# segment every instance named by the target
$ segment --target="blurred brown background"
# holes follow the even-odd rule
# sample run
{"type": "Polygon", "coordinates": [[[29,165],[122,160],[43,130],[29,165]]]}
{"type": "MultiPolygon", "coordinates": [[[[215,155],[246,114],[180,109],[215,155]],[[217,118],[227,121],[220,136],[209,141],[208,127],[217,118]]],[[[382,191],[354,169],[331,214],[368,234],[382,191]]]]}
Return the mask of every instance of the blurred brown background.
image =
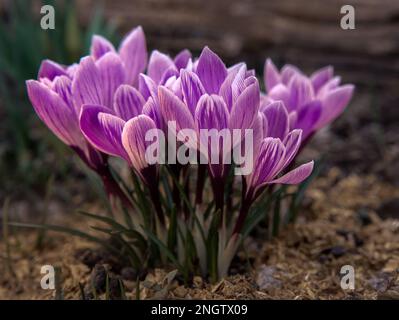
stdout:
{"type": "MultiPolygon", "coordinates": [[[[339,73],[344,73],[345,81],[356,82],[368,85],[372,83],[378,86],[399,87],[399,1],[391,0],[226,0],[104,0],[105,16],[126,31],[139,24],[144,27],[151,48],[159,48],[166,51],[176,52],[185,47],[198,51],[206,44],[233,62],[243,58],[253,67],[261,68],[265,57],[270,56],[278,62],[287,61],[309,70],[329,64],[333,64],[339,73]],[[341,7],[348,4],[355,8],[356,30],[344,30],[340,29],[341,7]]],[[[100,1],[82,0],[77,2],[84,20],[89,18],[85,13],[90,12],[89,8],[100,1]]]]}

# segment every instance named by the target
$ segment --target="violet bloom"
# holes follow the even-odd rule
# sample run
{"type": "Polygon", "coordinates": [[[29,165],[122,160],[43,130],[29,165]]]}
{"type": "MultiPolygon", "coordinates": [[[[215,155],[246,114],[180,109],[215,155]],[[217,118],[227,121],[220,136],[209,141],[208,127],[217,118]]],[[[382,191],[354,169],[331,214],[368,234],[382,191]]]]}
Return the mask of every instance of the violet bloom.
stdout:
{"type": "Polygon", "coordinates": [[[38,116],[59,139],[72,148],[91,169],[98,171],[102,169],[105,165],[105,160],[101,154],[89,145],[80,132],[78,120],[78,115],[74,107],[71,90],[72,80],[68,75],[67,70],[65,70],[59,65],[50,61],[44,61],[41,66],[39,73],[39,80],[30,80],[26,81],[29,98],[38,116]]]}
{"type": "Polygon", "coordinates": [[[160,112],[159,106],[158,89],[159,85],[163,85],[173,91],[177,95],[181,98],[181,90],[180,79],[178,78],[180,70],[183,68],[191,68],[192,64],[190,51],[184,49],[173,59],[167,55],[156,50],[151,53],[146,74],[140,73],[139,78],[138,89],[145,101],[151,98],[153,102],[153,108],[150,110],[143,110],[143,112],[148,114],[156,123],[158,128],[164,129],[164,121],[160,112]]]}
{"type": "Polygon", "coordinates": [[[94,36],[91,49],[92,56],[83,59],[80,65],[65,67],[49,60],[43,61],[38,74],[38,81],[34,80],[27,81],[28,95],[36,112],[41,119],[58,138],[74,149],[91,168],[96,170],[103,165],[102,156],[91,147],[84,138],[79,129],[79,118],[82,105],[86,103],[96,103],[109,106],[114,92],[121,83],[130,82],[134,83],[138,81],[138,75],[146,66],[147,56],[144,33],[139,26],[131,32],[122,43],[117,56],[112,45],[105,39],[99,36],[94,36]],[[128,71],[127,66],[131,67],[128,71]]]}
{"type": "Polygon", "coordinates": [[[99,36],[94,36],[91,49],[91,56],[83,59],[80,64],[66,67],[49,60],[43,61],[38,74],[38,80],[27,80],[28,95],[35,110],[39,117],[58,138],[77,152],[77,153],[88,166],[100,174],[109,192],[122,194],[117,185],[112,179],[108,170],[105,156],[93,148],[87,141],[82,134],[79,127],[79,118],[82,105],[88,103],[97,103],[112,107],[111,103],[113,94],[120,84],[125,82],[134,84],[138,82],[138,74],[145,69],[147,58],[147,54],[144,35],[142,30],[140,26],[131,32],[122,43],[118,54],[107,40],[99,36]]]}
{"type": "Polygon", "coordinates": [[[157,84],[164,85],[168,80],[170,78],[174,76],[176,79],[179,75],[179,71],[184,68],[192,64],[191,59],[191,54],[189,50],[185,49],[179,52],[173,60],[167,55],[156,50],[152,51],[149,61],[147,71],[147,75],[157,84]]]}
{"type": "Polygon", "coordinates": [[[142,27],[140,26],[131,31],[122,41],[118,51],[116,51],[113,45],[106,39],[101,36],[95,35],[92,39],[91,50],[90,48],[91,55],[95,61],[99,60],[106,54],[110,52],[118,55],[123,63],[123,68],[125,71],[126,83],[135,86],[138,84],[138,75],[145,70],[147,63],[147,50],[145,36],[142,27]]]}
{"type": "Polygon", "coordinates": [[[267,92],[267,96],[264,99],[263,104],[278,100],[283,101],[289,113],[290,125],[291,129],[303,129],[303,140],[306,141],[312,133],[330,123],[340,115],[348,104],[353,94],[354,86],[350,84],[340,86],[340,77],[334,76],[332,67],[326,67],[317,71],[308,77],[295,67],[290,65],[284,66],[280,73],[270,59],[266,60],[264,74],[264,80],[267,92]]]}
{"type": "MultiPolygon", "coordinates": [[[[244,64],[239,64],[228,70],[220,58],[206,46],[200,56],[191,69],[187,68],[180,71],[180,77],[176,81],[180,80],[181,94],[163,86],[159,86],[159,101],[162,114],[166,122],[172,121],[176,122],[176,130],[189,129],[196,131],[196,141],[200,141],[200,129],[215,129],[219,131],[237,129],[250,129],[258,112],[260,97],[259,85],[255,77],[249,72],[244,64]]],[[[228,168],[224,163],[225,152],[231,150],[214,150],[206,146],[208,161],[212,158],[212,153],[219,153],[219,164],[209,164],[211,178],[217,209],[223,209],[224,183],[228,168]]],[[[201,144],[207,146],[208,142],[201,140],[201,144]]]]}
{"type": "Polygon", "coordinates": [[[267,186],[275,184],[298,184],[305,180],[311,174],[314,164],[313,160],[287,172],[286,170],[292,162],[297,154],[302,142],[302,129],[295,129],[289,132],[289,126],[286,111],[284,106],[280,101],[269,105],[268,110],[264,113],[260,112],[254,126],[254,171],[249,175],[245,177],[242,207],[233,233],[239,233],[244,222],[249,209],[252,204],[267,186]]]}
{"type": "MultiPolygon", "coordinates": [[[[158,136],[158,129],[155,121],[148,116],[141,113],[136,102],[140,103],[145,101],[135,101],[136,98],[131,99],[133,91],[132,87],[123,87],[120,91],[122,96],[126,93],[124,100],[127,104],[124,111],[134,116],[127,121],[108,108],[96,105],[84,105],[80,120],[80,124],[81,130],[88,141],[97,149],[107,154],[123,158],[134,170],[140,177],[149,189],[151,198],[153,202],[160,221],[163,223],[164,219],[157,188],[159,171],[157,162],[149,163],[146,157],[147,148],[151,145],[157,145],[155,150],[159,150],[160,135],[158,136]],[[146,134],[151,130],[156,133],[154,138],[155,142],[147,141],[146,134]],[[127,111],[129,105],[132,109],[127,111]]],[[[152,99],[147,100],[147,104],[152,104],[152,99]]],[[[161,155],[155,155],[157,158],[161,155]]]]}

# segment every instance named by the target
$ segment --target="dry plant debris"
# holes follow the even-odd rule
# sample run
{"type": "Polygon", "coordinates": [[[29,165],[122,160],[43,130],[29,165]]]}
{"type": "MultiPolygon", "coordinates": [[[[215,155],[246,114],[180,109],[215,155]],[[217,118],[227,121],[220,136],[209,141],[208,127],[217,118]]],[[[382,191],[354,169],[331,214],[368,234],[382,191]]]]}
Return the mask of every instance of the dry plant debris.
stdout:
{"type": "MultiPolygon", "coordinates": [[[[399,188],[379,181],[377,177],[352,175],[345,177],[339,169],[332,168],[326,177],[318,178],[307,193],[306,205],[297,224],[288,227],[276,238],[262,242],[249,238],[239,256],[243,265],[246,257],[252,264],[244,274],[235,274],[215,284],[211,284],[196,276],[189,287],[183,285],[173,270],[150,269],[147,274],[138,275],[128,268],[116,265],[115,261],[95,249],[93,245],[80,239],[52,233],[46,237],[45,247],[40,251],[34,249],[36,232],[17,232],[10,238],[12,270],[7,270],[5,262],[0,265],[0,299],[51,299],[55,297],[54,291],[40,289],[40,267],[46,263],[61,267],[63,299],[82,299],[81,287],[85,288],[86,298],[92,298],[88,289],[93,280],[95,270],[106,270],[110,275],[111,283],[117,283],[111,279],[121,279],[124,285],[126,297],[133,300],[139,295],[140,299],[342,299],[399,299],[399,207],[392,208],[399,197],[399,188]],[[355,268],[355,290],[342,290],[340,286],[340,268],[348,264],[355,268]],[[137,283],[136,278],[142,279],[137,283]]],[[[3,253],[5,244],[1,242],[0,247],[3,253]]],[[[105,294],[100,292],[98,298],[104,298],[105,294]]],[[[113,298],[120,298],[117,293],[113,298]]]]}

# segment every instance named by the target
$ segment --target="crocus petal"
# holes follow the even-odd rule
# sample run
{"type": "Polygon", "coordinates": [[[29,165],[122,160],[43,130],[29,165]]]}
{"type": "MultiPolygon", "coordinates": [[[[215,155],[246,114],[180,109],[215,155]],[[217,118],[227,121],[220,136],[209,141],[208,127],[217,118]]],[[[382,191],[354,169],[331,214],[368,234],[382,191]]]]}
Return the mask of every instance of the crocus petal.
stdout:
{"type": "Polygon", "coordinates": [[[183,97],[184,101],[187,105],[193,116],[195,114],[195,110],[198,102],[201,96],[205,94],[205,90],[202,84],[197,75],[193,72],[185,70],[181,70],[180,76],[181,78],[181,85],[183,97]]]}
{"type": "Polygon", "coordinates": [[[322,107],[321,102],[317,100],[313,100],[301,108],[298,113],[295,125],[295,128],[303,130],[303,139],[306,139],[315,129],[316,124],[320,118],[322,111],[322,107]]]}
{"type": "Polygon", "coordinates": [[[157,90],[158,86],[157,85],[151,78],[144,74],[140,74],[139,77],[139,90],[143,96],[146,101],[149,97],[151,97],[155,100],[157,100],[157,90]]]}
{"type": "Polygon", "coordinates": [[[104,90],[103,95],[103,105],[112,108],[114,95],[118,87],[125,82],[125,71],[122,62],[120,58],[117,54],[113,52],[108,52],[97,61],[97,66],[100,74],[103,87],[104,90]]]}
{"type": "Polygon", "coordinates": [[[80,133],[77,116],[73,107],[69,105],[55,92],[50,89],[50,88],[39,82],[34,80],[29,80],[27,83],[28,96],[35,110],[39,117],[55,135],[67,145],[79,147],[81,145],[83,138],[80,133]]]}
{"type": "Polygon", "coordinates": [[[266,117],[264,113],[262,112],[258,112],[258,116],[259,115],[261,116],[262,126],[262,131],[263,135],[262,133],[263,138],[266,138],[269,130],[268,127],[268,122],[266,117]]]}
{"type": "Polygon", "coordinates": [[[290,93],[288,89],[285,85],[281,84],[277,84],[270,92],[269,91],[268,98],[275,101],[282,100],[287,109],[288,107],[288,106],[290,98],[290,93]]]}
{"type": "Polygon", "coordinates": [[[262,111],[264,113],[267,120],[268,127],[267,136],[276,138],[280,138],[280,141],[284,139],[288,133],[289,128],[288,117],[288,113],[282,101],[275,101],[265,106],[262,111]]]}
{"type": "Polygon", "coordinates": [[[291,131],[286,137],[283,142],[286,150],[285,153],[284,160],[281,164],[279,171],[281,171],[285,169],[293,160],[297,154],[298,151],[301,145],[302,139],[302,130],[298,129],[294,129],[296,130],[291,131]]]}
{"type": "Polygon", "coordinates": [[[245,129],[250,128],[254,120],[254,118],[257,114],[259,108],[260,98],[259,86],[257,82],[246,88],[238,98],[234,104],[231,111],[230,118],[229,127],[232,129],[245,129]]]}
{"type": "Polygon", "coordinates": [[[323,101],[323,107],[322,114],[319,121],[316,126],[318,128],[322,127],[336,119],[343,111],[348,104],[352,97],[354,89],[354,85],[345,85],[333,90],[328,93],[323,101]]]}
{"type": "Polygon", "coordinates": [[[130,162],[134,169],[139,173],[145,168],[149,166],[145,156],[148,146],[153,143],[150,141],[146,141],[146,134],[151,130],[157,130],[156,125],[152,119],[145,115],[140,115],[131,119],[126,123],[123,129],[122,136],[122,140],[123,146],[129,156],[130,162]]]}
{"type": "Polygon", "coordinates": [[[320,88],[317,94],[317,97],[319,100],[323,100],[327,94],[331,91],[335,89],[340,85],[341,81],[341,77],[337,76],[328,81],[327,83],[320,88]]]}
{"type": "Polygon", "coordinates": [[[147,73],[149,77],[153,79],[155,83],[159,84],[161,82],[163,75],[170,67],[174,67],[174,63],[171,58],[167,55],[160,52],[156,50],[154,50],[151,55],[149,60],[147,73]]]}
{"type": "Polygon", "coordinates": [[[205,94],[201,98],[198,103],[197,109],[195,113],[195,119],[199,129],[212,129],[221,130],[227,128],[228,124],[229,115],[227,107],[224,101],[220,96],[214,95],[210,95],[205,94]]]}
{"type": "Polygon", "coordinates": [[[225,80],[222,84],[219,93],[224,99],[229,110],[231,110],[234,103],[247,86],[245,83],[246,72],[247,70],[245,64],[240,64],[237,69],[233,69],[232,71],[229,71],[228,75],[225,80]]]}
{"type": "Polygon", "coordinates": [[[86,57],[82,58],[78,68],[75,73],[75,76],[72,83],[72,93],[74,104],[79,116],[82,105],[86,104],[97,105],[104,105],[104,88],[100,73],[92,57],[86,57]]]}
{"type": "Polygon", "coordinates": [[[305,179],[309,177],[313,170],[314,165],[314,161],[311,161],[307,163],[302,165],[291,171],[290,171],[281,177],[270,182],[272,184],[298,184],[305,180],[305,179]]]}
{"type": "Polygon", "coordinates": [[[294,130],[297,122],[298,116],[298,115],[297,111],[293,111],[289,113],[289,130],[294,130]]]}
{"type": "Polygon", "coordinates": [[[330,80],[333,76],[334,72],[333,67],[329,66],[327,66],[317,71],[311,75],[311,81],[315,92],[317,93],[320,88],[330,80]]]}
{"type": "Polygon", "coordinates": [[[264,81],[267,92],[270,92],[272,89],[274,87],[281,82],[281,78],[277,68],[276,67],[271,60],[272,59],[267,59],[265,64],[264,71],[264,81]]]}
{"type": "Polygon", "coordinates": [[[245,63],[241,62],[240,62],[238,63],[237,63],[227,68],[228,75],[233,75],[233,77],[236,75],[242,66],[245,66],[245,63]]]}
{"type": "Polygon", "coordinates": [[[176,121],[176,130],[179,131],[183,129],[195,129],[194,119],[187,107],[175,94],[168,89],[162,86],[160,86],[158,91],[160,108],[163,117],[166,122],[172,121],[176,121]]]}
{"type": "Polygon", "coordinates": [[[285,152],[285,148],[283,144],[280,139],[267,137],[261,143],[257,159],[255,163],[255,169],[252,175],[248,176],[248,185],[250,186],[249,191],[251,188],[255,192],[270,181],[278,172],[276,171],[281,167],[281,163],[284,159],[285,152]]]}
{"type": "Polygon", "coordinates": [[[125,65],[126,73],[126,79],[127,83],[132,85],[136,85],[138,80],[138,75],[143,72],[147,64],[147,52],[145,36],[142,28],[140,26],[136,28],[123,40],[119,49],[120,56],[125,65]]]}
{"type": "Polygon", "coordinates": [[[73,105],[72,100],[72,95],[71,90],[72,82],[70,78],[66,76],[57,76],[54,80],[52,84],[52,88],[64,101],[68,106],[72,106],[73,105]]]}
{"type": "Polygon", "coordinates": [[[169,89],[181,100],[183,100],[183,97],[181,83],[181,78],[174,75],[168,79],[163,86],[164,86],[169,89]]]}
{"type": "Polygon", "coordinates": [[[159,84],[163,85],[164,84],[172,77],[178,78],[177,77],[179,76],[179,72],[176,67],[175,65],[171,65],[163,74],[161,79],[159,83],[159,84]]]}
{"type": "Polygon", "coordinates": [[[74,63],[70,65],[66,68],[66,72],[68,76],[72,79],[75,77],[76,72],[79,67],[79,64],[75,63],[74,63]]]}
{"type": "Polygon", "coordinates": [[[65,76],[67,75],[66,71],[63,66],[53,61],[49,60],[43,60],[40,67],[38,74],[38,79],[45,78],[46,78],[52,81],[56,76],[65,76]]]}
{"type": "Polygon", "coordinates": [[[177,54],[174,60],[174,63],[178,70],[185,68],[186,68],[187,65],[189,61],[192,56],[190,51],[186,49],[184,49],[177,54]]]}
{"type": "Polygon", "coordinates": [[[153,120],[156,125],[157,128],[162,130],[163,128],[164,130],[164,125],[162,115],[159,107],[156,103],[153,98],[150,97],[144,105],[142,111],[142,113],[148,116],[153,120]]]}
{"type": "Polygon", "coordinates": [[[259,150],[262,142],[263,140],[266,136],[264,134],[266,130],[267,133],[267,128],[264,127],[267,126],[267,122],[263,113],[259,112],[258,111],[258,115],[256,116],[252,126],[253,140],[252,159],[253,163],[258,157],[259,150]]]}
{"type": "Polygon", "coordinates": [[[114,97],[114,109],[117,115],[126,121],[140,114],[145,103],[145,101],[140,92],[135,88],[129,85],[121,85],[117,90],[114,97]]]}
{"type": "Polygon", "coordinates": [[[246,76],[247,77],[256,77],[256,71],[253,69],[249,69],[248,71],[247,69],[246,76]]]}
{"type": "Polygon", "coordinates": [[[311,101],[314,97],[314,93],[312,84],[310,80],[306,77],[302,75],[294,75],[291,81],[289,86],[290,94],[290,98],[287,107],[289,111],[298,110],[302,106],[306,104],[311,101]]]}
{"type": "Polygon", "coordinates": [[[80,129],[88,141],[97,149],[107,154],[121,157],[128,161],[130,161],[122,145],[121,136],[125,121],[111,113],[110,109],[100,106],[84,105],[80,117],[80,129]]]}
{"type": "Polygon", "coordinates": [[[205,47],[202,52],[199,58],[197,67],[196,71],[207,93],[211,94],[215,93],[219,93],[220,88],[227,75],[227,70],[224,64],[220,58],[213,52],[207,47],[205,47]]]}
{"type": "Polygon", "coordinates": [[[209,130],[208,132],[211,136],[201,134],[199,130],[200,142],[200,152],[207,157],[212,176],[217,177],[221,177],[223,174],[224,164],[226,164],[225,159],[229,154],[232,148],[231,143],[226,145],[227,141],[224,141],[225,138],[224,134],[229,134],[230,138],[230,133],[227,128],[228,126],[229,115],[227,107],[222,97],[215,95],[209,95],[205,94],[199,100],[195,115],[195,118],[198,130],[205,129],[209,130]],[[217,134],[218,142],[215,146],[212,138],[213,134],[217,134]],[[217,159],[216,163],[213,162],[217,159]]]}
{"type": "Polygon", "coordinates": [[[256,82],[259,88],[256,78],[252,76],[247,77],[247,69],[245,63],[239,70],[236,76],[235,76],[231,85],[232,95],[232,105],[245,89],[246,88],[256,82]],[[256,81],[253,82],[252,79],[255,79],[256,81]]]}
{"type": "Polygon", "coordinates": [[[301,71],[296,67],[288,64],[283,67],[281,71],[281,82],[286,85],[288,85],[293,77],[296,75],[302,75],[301,71]]]}
{"type": "Polygon", "coordinates": [[[115,52],[115,49],[111,42],[99,35],[94,35],[92,38],[91,46],[90,51],[91,56],[96,60],[100,59],[102,56],[109,52],[115,52]]]}

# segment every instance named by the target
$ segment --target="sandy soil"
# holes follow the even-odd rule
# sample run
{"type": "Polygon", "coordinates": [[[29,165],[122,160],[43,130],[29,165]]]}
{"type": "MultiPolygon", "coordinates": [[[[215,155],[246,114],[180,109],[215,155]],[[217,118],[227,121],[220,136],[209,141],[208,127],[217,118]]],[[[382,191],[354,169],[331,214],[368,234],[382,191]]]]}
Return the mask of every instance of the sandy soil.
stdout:
{"type": "MultiPolygon", "coordinates": [[[[94,285],[97,298],[105,298],[105,273],[109,275],[109,298],[147,299],[156,298],[189,299],[389,299],[399,299],[399,188],[379,181],[375,176],[356,175],[346,176],[338,169],[332,168],[326,177],[318,178],[307,193],[305,207],[297,224],[286,227],[275,239],[247,239],[231,269],[232,275],[216,284],[211,284],[198,277],[194,277],[191,286],[184,286],[178,276],[173,277],[173,270],[154,270],[138,275],[131,269],[123,266],[92,244],[77,238],[54,233],[47,234],[40,251],[35,246],[37,232],[18,232],[9,238],[10,259],[5,260],[5,242],[0,243],[3,262],[0,266],[0,299],[47,299],[58,298],[71,299],[94,298],[93,289],[94,285]],[[43,290],[40,286],[40,267],[46,263],[59,267],[62,275],[60,283],[61,290],[43,290]],[[343,290],[340,286],[340,270],[343,265],[352,265],[355,271],[355,290],[343,290]],[[120,279],[123,283],[124,293],[120,292],[120,279]]],[[[66,223],[77,224],[69,218],[66,223]]],[[[87,222],[79,221],[80,226],[87,222]]]]}

